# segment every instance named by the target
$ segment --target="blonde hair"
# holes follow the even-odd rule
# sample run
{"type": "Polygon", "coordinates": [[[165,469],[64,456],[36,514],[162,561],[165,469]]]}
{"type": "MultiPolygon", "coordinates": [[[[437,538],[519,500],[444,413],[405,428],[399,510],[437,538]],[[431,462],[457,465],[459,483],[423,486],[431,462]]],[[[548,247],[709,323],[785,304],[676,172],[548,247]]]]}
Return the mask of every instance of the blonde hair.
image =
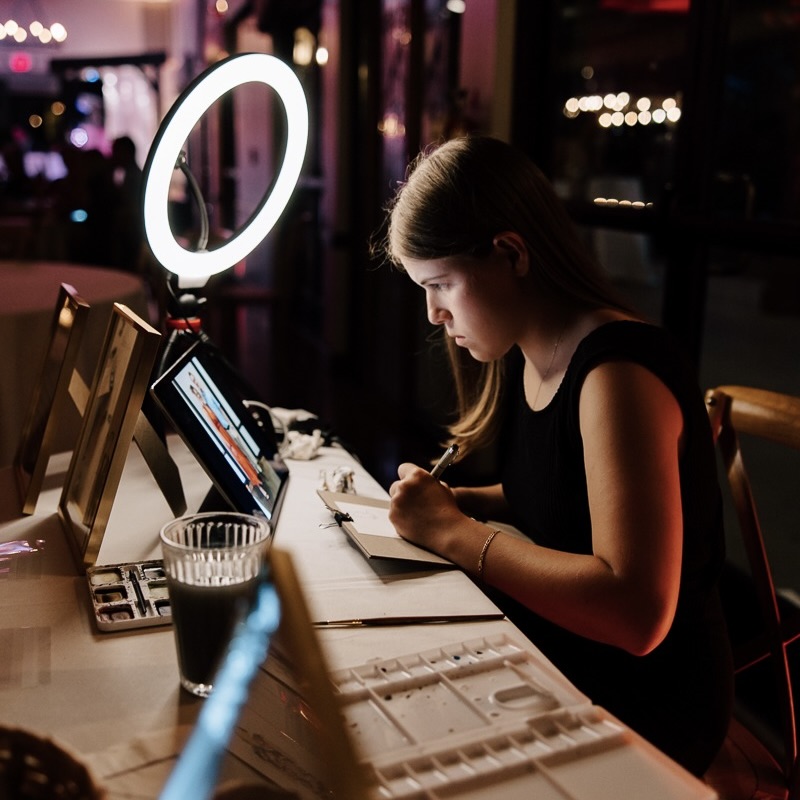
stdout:
{"type": "MultiPolygon", "coordinates": [[[[381,248],[391,262],[402,269],[402,258],[430,260],[452,256],[481,258],[490,254],[496,234],[514,230],[525,241],[540,284],[555,295],[583,308],[612,307],[628,311],[577,234],[564,206],[541,171],[524,153],[498,139],[482,136],[469,136],[451,140],[420,154],[410,166],[407,178],[389,204],[387,233],[381,248]]],[[[448,430],[464,451],[487,445],[497,433],[503,398],[505,369],[503,360],[475,366],[467,363],[464,353],[448,339],[447,348],[455,383],[457,403],[456,418],[448,430]]]]}

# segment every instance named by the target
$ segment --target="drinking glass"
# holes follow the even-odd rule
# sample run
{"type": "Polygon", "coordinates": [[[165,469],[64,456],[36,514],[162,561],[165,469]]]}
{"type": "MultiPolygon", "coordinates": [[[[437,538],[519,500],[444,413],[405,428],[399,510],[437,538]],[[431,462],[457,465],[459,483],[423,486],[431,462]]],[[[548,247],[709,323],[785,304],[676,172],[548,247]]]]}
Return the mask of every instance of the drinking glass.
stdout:
{"type": "Polygon", "coordinates": [[[214,677],[238,621],[244,617],[252,602],[272,535],[271,525],[264,517],[234,512],[206,512],[183,516],[168,523],[161,529],[160,538],[171,608],[181,683],[183,688],[195,695],[206,697],[212,691],[214,677]]]}

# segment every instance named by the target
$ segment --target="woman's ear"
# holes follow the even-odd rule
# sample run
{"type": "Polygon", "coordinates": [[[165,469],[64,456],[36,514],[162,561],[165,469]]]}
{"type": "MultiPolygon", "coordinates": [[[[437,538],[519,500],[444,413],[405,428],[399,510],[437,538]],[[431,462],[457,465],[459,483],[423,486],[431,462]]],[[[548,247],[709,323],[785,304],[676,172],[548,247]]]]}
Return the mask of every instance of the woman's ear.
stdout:
{"type": "Polygon", "coordinates": [[[498,234],[494,237],[493,242],[494,247],[501,255],[510,259],[516,275],[521,277],[527,274],[530,265],[528,249],[522,237],[518,234],[512,231],[506,231],[498,234]]]}

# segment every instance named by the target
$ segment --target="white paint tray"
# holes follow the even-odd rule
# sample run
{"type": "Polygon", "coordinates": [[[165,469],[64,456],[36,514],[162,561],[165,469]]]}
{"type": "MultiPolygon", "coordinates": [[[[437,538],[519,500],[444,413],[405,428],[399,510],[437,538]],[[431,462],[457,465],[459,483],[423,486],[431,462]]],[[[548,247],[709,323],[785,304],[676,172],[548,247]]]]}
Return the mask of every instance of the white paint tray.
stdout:
{"type": "Polygon", "coordinates": [[[594,705],[545,660],[531,645],[500,635],[470,640],[398,658],[372,661],[352,668],[327,673],[319,648],[295,649],[293,661],[275,647],[254,681],[228,749],[267,779],[299,800],[478,800],[622,800],[713,800],[715,793],[603,709],[594,705]],[[335,792],[331,785],[331,776],[357,775],[358,791],[335,792]],[[324,724],[318,706],[309,705],[311,685],[318,691],[316,699],[333,712],[324,724]],[[331,740],[345,745],[338,755],[331,755],[331,740]],[[309,668],[316,665],[316,678],[309,668]]]}
{"type": "Polygon", "coordinates": [[[350,735],[375,783],[370,795],[377,799],[434,800],[454,797],[553,800],[598,800],[634,797],[687,799],[716,797],[715,793],[585,697],[538,655],[504,636],[463,642],[401,658],[373,662],[331,674],[350,735]]]}

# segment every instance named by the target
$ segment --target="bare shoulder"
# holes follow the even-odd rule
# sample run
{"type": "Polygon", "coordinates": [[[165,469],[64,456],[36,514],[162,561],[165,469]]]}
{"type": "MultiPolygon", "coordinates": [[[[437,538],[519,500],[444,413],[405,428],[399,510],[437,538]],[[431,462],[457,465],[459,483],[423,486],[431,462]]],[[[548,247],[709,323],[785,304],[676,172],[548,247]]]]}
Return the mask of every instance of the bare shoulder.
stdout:
{"type": "Polygon", "coordinates": [[[683,426],[683,416],[678,400],[664,382],[648,368],[635,362],[623,360],[612,360],[600,363],[588,372],[581,390],[579,409],[582,433],[586,435],[594,429],[609,432],[613,430],[625,432],[629,435],[652,435],[658,432],[680,436],[683,426]]]}

